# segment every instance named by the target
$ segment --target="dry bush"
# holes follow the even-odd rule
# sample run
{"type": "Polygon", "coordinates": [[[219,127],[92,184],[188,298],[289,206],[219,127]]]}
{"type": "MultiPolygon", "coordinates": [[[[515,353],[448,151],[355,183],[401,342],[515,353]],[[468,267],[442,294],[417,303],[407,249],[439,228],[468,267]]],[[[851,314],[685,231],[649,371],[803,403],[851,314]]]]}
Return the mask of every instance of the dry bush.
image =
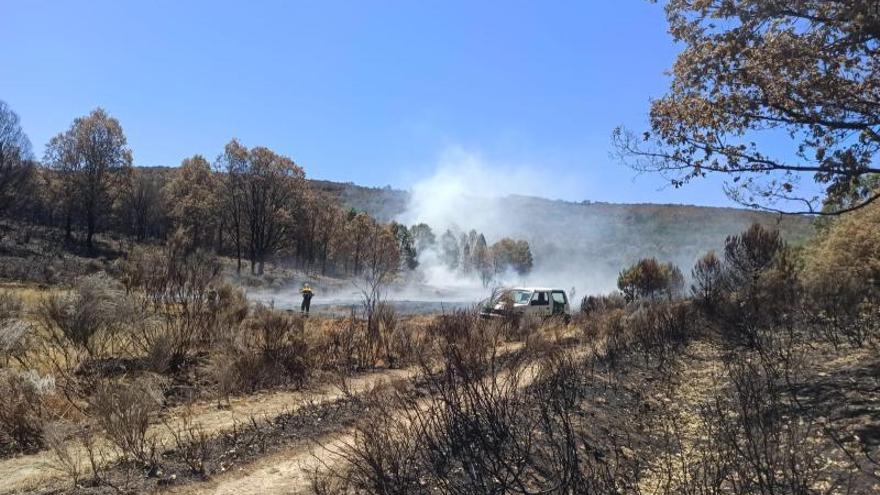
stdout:
{"type": "Polygon", "coordinates": [[[160,391],[154,380],[143,378],[135,381],[109,380],[100,383],[89,400],[89,414],[104,432],[106,436],[118,451],[123,460],[137,462],[145,466],[154,467],[158,461],[158,453],[160,446],[155,434],[149,433],[149,426],[161,407],[163,399],[160,391]]]}
{"type": "Polygon", "coordinates": [[[691,273],[692,277],[691,294],[696,304],[704,311],[711,316],[716,314],[719,305],[725,295],[724,284],[724,267],[721,260],[717,257],[714,251],[710,251],[697,261],[691,273]]]}
{"type": "Polygon", "coordinates": [[[187,411],[177,418],[177,422],[173,424],[169,422],[165,423],[174,441],[174,450],[190,469],[192,473],[203,477],[207,475],[207,463],[213,458],[215,445],[211,441],[211,437],[200,424],[193,422],[191,413],[187,411]]]}
{"type": "MultiPolygon", "coordinates": [[[[504,323],[480,318],[478,313],[474,310],[459,310],[447,315],[440,315],[426,327],[427,333],[432,339],[436,339],[439,350],[439,357],[446,366],[453,364],[460,367],[470,373],[483,373],[489,362],[493,360],[503,339],[503,331],[504,323]]],[[[427,356],[422,360],[426,365],[432,356],[427,356]]]]}
{"type": "Polygon", "coordinates": [[[525,367],[506,368],[506,373],[473,373],[470,365],[460,362],[461,354],[448,353],[443,372],[429,380],[430,395],[421,401],[405,395],[387,397],[370,406],[372,413],[357,428],[353,442],[337,452],[343,460],[342,467],[332,469],[329,475],[313,477],[314,493],[363,493],[370,494],[409,493],[483,494],[516,493],[616,493],[635,488],[638,466],[624,455],[627,449],[619,440],[594,431],[583,409],[589,377],[580,363],[559,354],[545,360],[534,385],[526,388],[525,367]]]}
{"type": "Polygon", "coordinates": [[[625,322],[625,331],[629,333],[632,344],[630,350],[641,353],[646,365],[653,365],[660,369],[664,369],[675,362],[681,351],[694,334],[693,313],[690,302],[685,301],[664,303],[642,304],[628,316],[625,322]]]}
{"type": "Polygon", "coordinates": [[[388,337],[389,360],[388,365],[394,367],[402,367],[417,364],[426,357],[437,354],[435,342],[429,335],[427,329],[420,325],[408,323],[398,323],[388,337]]]}
{"type": "Polygon", "coordinates": [[[391,353],[390,340],[391,336],[397,329],[399,322],[399,318],[394,307],[386,302],[382,301],[376,305],[372,315],[375,325],[375,331],[367,334],[372,336],[374,341],[375,357],[374,361],[377,363],[381,360],[389,367],[394,367],[397,356],[391,353]]]}
{"type": "Polygon", "coordinates": [[[313,369],[312,354],[305,337],[303,318],[299,316],[258,304],[251,316],[246,319],[237,333],[228,343],[220,348],[212,358],[210,369],[220,389],[221,395],[227,396],[231,393],[253,390],[292,383],[301,386],[306,381],[313,369]]]}
{"type": "Polygon", "coordinates": [[[582,320],[581,325],[583,338],[586,344],[591,346],[596,355],[605,359],[612,363],[616,363],[617,359],[628,349],[630,336],[626,331],[626,312],[623,308],[615,308],[605,310],[595,310],[582,320]]]}
{"type": "Polygon", "coordinates": [[[374,330],[370,332],[368,323],[352,312],[348,317],[331,322],[328,326],[319,329],[309,324],[310,330],[309,343],[319,357],[317,368],[344,373],[373,368],[378,365],[398,366],[404,361],[410,362],[414,356],[405,356],[399,353],[409,348],[418,347],[419,343],[403,333],[406,329],[394,314],[393,319],[387,319],[388,327],[379,325],[379,320],[374,317],[374,330]],[[390,331],[386,336],[384,328],[390,331]]]}
{"type": "Polygon", "coordinates": [[[8,366],[11,359],[17,361],[22,367],[26,367],[25,358],[30,346],[31,329],[29,323],[20,318],[24,315],[22,300],[10,291],[0,291],[0,367],[8,366]]]}
{"type": "Polygon", "coordinates": [[[62,423],[49,423],[44,429],[45,442],[47,446],[53,453],[55,457],[52,467],[63,474],[72,484],[74,488],[78,486],[81,479],[85,474],[86,470],[86,460],[81,455],[75,443],[69,440],[75,428],[68,424],[62,423]]]}
{"type": "Polygon", "coordinates": [[[369,353],[364,322],[358,319],[353,312],[344,319],[333,321],[325,325],[314,324],[308,325],[307,341],[316,359],[315,364],[316,368],[345,374],[369,366],[367,359],[369,353]]]}
{"type": "Polygon", "coordinates": [[[799,374],[801,365],[797,360],[780,359],[745,350],[735,350],[726,360],[722,378],[726,384],[719,393],[699,406],[695,435],[688,436],[683,431],[680,418],[671,418],[668,410],[666,421],[676,426],[669,429],[666,477],[661,493],[710,494],[792,494],[847,493],[849,475],[845,469],[827,469],[835,465],[826,463],[828,442],[823,441],[821,429],[797,402],[796,392],[788,382],[799,374]]]}
{"type": "Polygon", "coordinates": [[[172,372],[179,370],[188,363],[198,348],[208,347],[217,342],[225,340],[246,315],[246,302],[242,293],[219,280],[220,264],[216,257],[204,251],[190,248],[181,236],[175,235],[163,249],[137,249],[131,252],[120,268],[122,280],[128,295],[140,305],[143,313],[154,315],[154,321],[135,329],[131,336],[142,354],[151,356],[152,361],[172,372]]]}
{"type": "Polygon", "coordinates": [[[880,257],[880,205],[873,204],[837,219],[821,233],[815,242],[808,246],[805,253],[804,280],[807,296],[806,310],[812,327],[816,329],[818,335],[825,338],[836,346],[844,343],[859,346],[880,343],[880,257]]]}
{"type": "Polygon", "coordinates": [[[0,403],[0,454],[12,452],[27,452],[37,450],[44,445],[43,428],[50,416],[45,406],[45,398],[54,388],[54,380],[50,377],[40,377],[35,371],[20,372],[12,370],[0,370],[0,395],[3,399],[0,403]]]}
{"type": "Polygon", "coordinates": [[[872,297],[871,288],[866,287],[865,281],[852,276],[851,272],[842,270],[836,274],[824,274],[820,277],[812,276],[808,282],[804,312],[806,321],[816,336],[825,340],[837,348],[844,344],[860,347],[877,344],[880,340],[880,300],[872,297]],[[825,275],[831,276],[830,280],[823,279],[825,275]]]}
{"type": "Polygon", "coordinates": [[[583,298],[581,302],[580,313],[584,319],[596,314],[615,309],[623,309],[627,302],[621,293],[611,293],[611,294],[595,296],[593,295],[588,295],[583,298]]]}
{"type": "Polygon", "coordinates": [[[23,307],[22,300],[12,292],[3,290],[5,291],[0,291],[0,320],[6,320],[20,317],[23,307]]]}
{"type": "Polygon", "coordinates": [[[117,304],[122,296],[122,290],[108,277],[101,275],[94,275],[79,279],[69,294],[53,293],[42,299],[36,311],[36,316],[49,338],[59,346],[68,345],[78,350],[85,351],[90,358],[104,355],[111,344],[115,327],[118,321],[117,304]]]}

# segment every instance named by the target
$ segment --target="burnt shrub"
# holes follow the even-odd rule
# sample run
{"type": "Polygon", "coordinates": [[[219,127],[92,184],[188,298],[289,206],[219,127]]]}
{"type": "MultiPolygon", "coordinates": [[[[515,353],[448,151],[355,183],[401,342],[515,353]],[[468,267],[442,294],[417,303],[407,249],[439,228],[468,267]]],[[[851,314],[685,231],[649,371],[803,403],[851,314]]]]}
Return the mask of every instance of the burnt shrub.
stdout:
{"type": "Polygon", "coordinates": [[[772,262],[746,284],[734,290],[720,312],[720,327],[731,340],[753,347],[760,345],[761,332],[766,329],[790,329],[797,323],[796,318],[802,292],[798,275],[791,251],[786,248],[777,252],[772,262]]]}
{"type": "Polygon", "coordinates": [[[629,332],[632,345],[629,350],[639,352],[647,364],[662,368],[674,363],[683,348],[694,335],[693,320],[693,313],[690,302],[686,301],[677,302],[646,304],[641,305],[627,317],[625,331],[629,332]]]}
{"type": "Polygon", "coordinates": [[[626,306],[626,301],[621,293],[612,293],[605,295],[588,295],[583,298],[581,302],[580,312],[583,317],[589,317],[609,310],[622,309],[626,306]]]}
{"type": "Polygon", "coordinates": [[[691,289],[695,304],[712,323],[732,342],[751,347],[759,345],[760,331],[769,328],[790,328],[794,323],[793,318],[800,308],[802,289],[793,251],[784,242],[777,231],[766,229],[758,224],[754,224],[740,235],[726,237],[723,262],[710,252],[698,261],[692,271],[693,283],[691,289]]]}
{"type": "Polygon", "coordinates": [[[157,414],[162,404],[162,394],[156,382],[148,377],[133,381],[109,380],[100,383],[89,400],[89,414],[100,427],[124,460],[139,462],[146,467],[154,467],[158,461],[159,444],[155,434],[150,432],[150,424],[157,414]]]}
{"type": "MultiPolygon", "coordinates": [[[[686,453],[676,447],[671,450],[679,461],[668,464],[681,470],[671,477],[663,493],[707,493],[760,494],[793,493],[802,494],[847,492],[847,474],[845,470],[837,471],[824,469],[829,452],[823,446],[821,427],[801,412],[794,393],[785,382],[798,373],[798,366],[789,361],[766,358],[757,353],[739,350],[727,357],[723,373],[726,384],[716,395],[700,405],[697,415],[697,436],[686,453]]],[[[672,442],[682,445],[680,437],[672,442]]]]}
{"type": "Polygon", "coordinates": [[[434,340],[430,338],[425,328],[421,326],[410,324],[405,322],[397,324],[389,337],[389,357],[388,365],[394,367],[401,367],[416,364],[426,356],[432,355],[436,353],[436,348],[434,340]]]}
{"type": "Polygon", "coordinates": [[[7,367],[11,358],[23,365],[25,356],[30,346],[31,329],[29,324],[22,319],[22,301],[10,291],[0,291],[0,363],[7,367]]]}
{"type": "Polygon", "coordinates": [[[621,436],[611,436],[595,430],[583,407],[588,397],[587,384],[594,379],[579,361],[563,354],[553,354],[535,368],[527,365],[506,367],[504,372],[485,374],[470,373],[471,366],[461,366],[452,353],[445,360],[444,372],[429,380],[430,395],[423,399],[393,395],[382,399],[356,429],[353,442],[341,447],[337,453],[343,461],[326,476],[316,476],[312,487],[316,493],[357,493],[378,494],[401,493],[492,494],[507,493],[621,493],[634,489],[637,478],[637,463],[625,453],[631,452],[621,436]]]}
{"type": "Polygon", "coordinates": [[[118,321],[117,304],[123,294],[120,288],[108,277],[101,275],[93,275],[79,279],[69,293],[53,293],[43,298],[37,308],[36,315],[38,320],[47,334],[60,345],[66,344],[87,353],[90,358],[103,355],[110,344],[115,326],[118,321]]]}
{"type": "Polygon", "coordinates": [[[691,274],[692,281],[691,288],[691,294],[696,304],[705,312],[711,316],[716,314],[719,306],[726,294],[725,290],[724,269],[722,262],[716,255],[714,251],[709,251],[696,262],[691,274]]]}
{"type": "Polygon", "coordinates": [[[313,367],[308,344],[304,332],[304,322],[301,317],[258,304],[251,316],[244,321],[241,327],[229,340],[227,344],[221,345],[212,358],[210,369],[224,395],[241,391],[249,391],[292,383],[302,385],[307,379],[313,367]]]}
{"type": "Polygon", "coordinates": [[[34,371],[21,372],[13,370],[0,370],[0,394],[4,399],[0,403],[0,454],[35,451],[44,445],[43,429],[49,418],[44,402],[45,398],[54,388],[54,382],[51,377],[41,377],[34,371]]]}
{"type": "Polygon", "coordinates": [[[162,249],[136,249],[121,263],[120,276],[128,296],[136,300],[145,313],[155,315],[155,321],[133,333],[138,346],[143,353],[160,352],[168,354],[166,361],[168,371],[176,371],[188,362],[198,348],[208,346],[223,339],[242,319],[246,311],[244,296],[221,281],[219,277],[221,266],[216,257],[209,253],[189,246],[183,236],[175,234],[162,249]]]}

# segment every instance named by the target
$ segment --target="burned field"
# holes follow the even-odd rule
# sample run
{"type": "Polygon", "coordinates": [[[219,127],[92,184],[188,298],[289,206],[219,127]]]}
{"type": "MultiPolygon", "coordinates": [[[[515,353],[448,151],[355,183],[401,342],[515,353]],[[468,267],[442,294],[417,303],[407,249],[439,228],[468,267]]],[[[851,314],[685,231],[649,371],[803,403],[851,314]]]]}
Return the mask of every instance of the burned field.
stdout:
{"type": "Polygon", "coordinates": [[[808,273],[789,264],[787,245],[759,226],[731,239],[718,271],[708,257],[696,265],[690,295],[676,290],[674,275],[663,285],[643,281],[653,265],[647,261],[621,273],[621,282],[630,285],[618,295],[587,296],[569,324],[557,319],[483,319],[473,310],[456,310],[444,315],[404,316],[381,304],[372,316],[310,317],[251,303],[226,281],[213,258],[195,254],[175,259],[162,250],[128,257],[108,272],[79,278],[67,287],[9,285],[3,290],[4,326],[29,330],[4,350],[3,388],[8,400],[0,409],[5,456],[0,462],[4,493],[652,493],[870,493],[878,489],[879,413],[876,308],[856,297],[854,307],[837,298],[833,321],[812,305],[813,279],[823,268],[808,273]],[[739,263],[756,252],[772,261],[739,263]]]}

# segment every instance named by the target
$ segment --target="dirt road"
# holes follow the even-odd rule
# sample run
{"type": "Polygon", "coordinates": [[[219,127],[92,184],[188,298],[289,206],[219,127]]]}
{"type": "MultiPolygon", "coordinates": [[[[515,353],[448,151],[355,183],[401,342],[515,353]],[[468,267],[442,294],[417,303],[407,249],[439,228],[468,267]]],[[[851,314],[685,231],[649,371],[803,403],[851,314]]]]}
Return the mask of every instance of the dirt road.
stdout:
{"type": "MultiPolygon", "coordinates": [[[[348,429],[337,434],[329,435],[311,442],[301,442],[242,468],[215,477],[209,482],[192,484],[177,488],[169,492],[180,495],[273,495],[310,493],[311,481],[314,473],[340,468],[343,461],[340,451],[356,439],[354,429],[348,429]]],[[[539,364],[532,363],[517,370],[516,376],[511,376],[511,371],[506,369],[498,373],[498,380],[510,380],[513,387],[520,389],[529,386],[538,377],[539,364]]],[[[426,410],[433,403],[430,397],[419,400],[416,407],[426,410]]],[[[403,421],[402,412],[397,419],[403,421]]]]}
{"type": "MultiPolygon", "coordinates": [[[[284,412],[293,411],[307,404],[329,403],[344,397],[344,392],[335,386],[328,385],[315,390],[267,392],[233,399],[228,409],[219,409],[214,401],[197,403],[189,406],[172,409],[164,415],[169,418],[167,425],[159,423],[152,426],[150,432],[162,445],[169,446],[173,440],[169,429],[179,426],[183,415],[188,414],[191,423],[200,425],[211,436],[232,428],[237,421],[244,421],[251,417],[259,418],[276,416],[284,412]]],[[[55,456],[52,451],[42,451],[36,454],[22,456],[0,461],[0,494],[13,493],[59,482],[62,474],[53,468],[55,456]]],[[[413,377],[419,371],[415,368],[400,370],[385,370],[363,374],[348,380],[349,393],[360,394],[374,387],[381,382],[413,377]]],[[[74,455],[85,456],[86,452],[81,446],[70,445],[74,455]]],[[[115,457],[110,453],[105,460],[112,461],[115,457]]]]}

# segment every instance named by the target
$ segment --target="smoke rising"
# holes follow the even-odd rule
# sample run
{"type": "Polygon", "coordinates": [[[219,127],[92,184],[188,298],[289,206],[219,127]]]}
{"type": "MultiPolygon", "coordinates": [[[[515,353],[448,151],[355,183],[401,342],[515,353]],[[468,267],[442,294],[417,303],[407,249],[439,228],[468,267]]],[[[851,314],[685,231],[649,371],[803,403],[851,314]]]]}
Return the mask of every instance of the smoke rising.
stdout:
{"type": "MultiPolygon", "coordinates": [[[[529,274],[522,276],[510,270],[496,278],[490,285],[550,286],[567,290],[577,286],[578,291],[605,291],[613,289],[615,272],[603,277],[602,271],[577,263],[572,259],[558,259],[553,253],[561,254],[556,237],[565,238],[565,232],[577,219],[548,207],[539,197],[566,195],[566,189],[573,189],[574,182],[552,176],[539,166],[517,165],[492,163],[477,154],[454,147],[443,154],[434,173],[412,186],[408,208],[395,219],[404,225],[428,224],[438,239],[436,247],[419,253],[419,271],[425,285],[447,291],[457,291],[466,297],[476,298],[483,297],[489,292],[477,275],[467,275],[458,270],[451,270],[441,259],[438,240],[448,228],[458,236],[473,229],[484,234],[489,245],[505,237],[527,240],[531,246],[535,265],[529,274]],[[548,229],[558,231],[551,239],[545,235],[548,229]]],[[[590,232],[591,236],[600,236],[603,226],[596,224],[590,232]]],[[[584,241],[582,232],[578,238],[584,241]]]]}

